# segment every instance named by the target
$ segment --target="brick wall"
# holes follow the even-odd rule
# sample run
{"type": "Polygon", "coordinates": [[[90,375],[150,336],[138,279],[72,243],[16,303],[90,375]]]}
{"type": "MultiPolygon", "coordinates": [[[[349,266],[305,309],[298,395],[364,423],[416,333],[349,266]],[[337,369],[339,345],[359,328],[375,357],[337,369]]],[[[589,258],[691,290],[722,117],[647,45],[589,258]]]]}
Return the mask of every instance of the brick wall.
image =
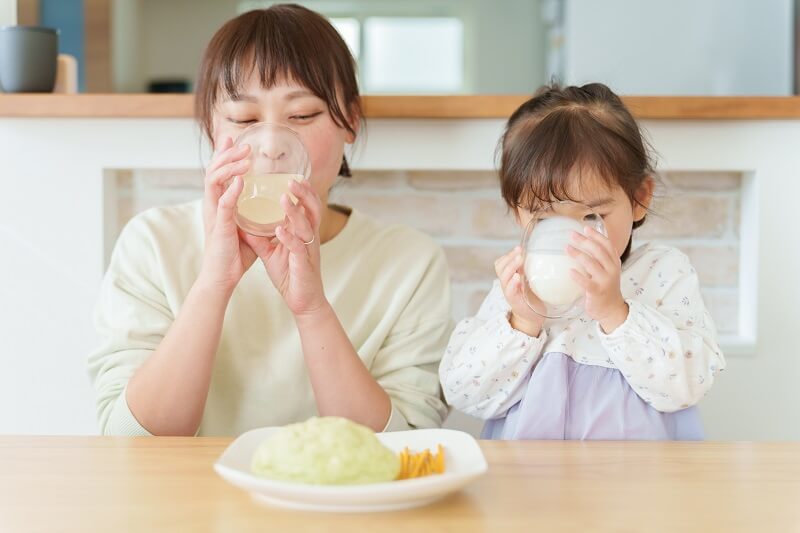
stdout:
{"type": "MultiPolygon", "coordinates": [[[[443,245],[450,264],[453,288],[453,317],[457,320],[476,311],[492,282],[494,259],[517,244],[521,231],[507,213],[500,198],[495,175],[490,172],[468,171],[362,171],[349,180],[342,180],[331,194],[332,201],[349,205],[382,220],[409,224],[435,237],[443,245]]],[[[721,333],[736,334],[738,320],[739,218],[742,179],[740,173],[720,172],[669,172],[664,175],[653,207],[655,212],[635,235],[635,242],[658,241],[676,245],[688,254],[699,273],[706,301],[721,333]]],[[[113,207],[106,212],[117,214],[109,222],[112,239],[132,215],[152,206],[186,201],[201,197],[202,177],[195,170],[117,170],[109,173],[109,179],[115,180],[117,191],[113,207]]]]}

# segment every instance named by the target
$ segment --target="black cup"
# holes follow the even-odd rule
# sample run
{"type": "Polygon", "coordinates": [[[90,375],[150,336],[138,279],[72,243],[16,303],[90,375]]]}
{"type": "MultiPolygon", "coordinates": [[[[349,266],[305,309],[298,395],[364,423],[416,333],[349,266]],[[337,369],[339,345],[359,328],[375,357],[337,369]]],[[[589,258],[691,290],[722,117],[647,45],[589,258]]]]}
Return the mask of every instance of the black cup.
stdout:
{"type": "Polygon", "coordinates": [[[58,47],[58,30],[50,28],[21,26],[5,26],[0,29],[0,86],[4,91],[12,93],[29,92],[52,92],[55,84],[57,67],[58,47]]]}

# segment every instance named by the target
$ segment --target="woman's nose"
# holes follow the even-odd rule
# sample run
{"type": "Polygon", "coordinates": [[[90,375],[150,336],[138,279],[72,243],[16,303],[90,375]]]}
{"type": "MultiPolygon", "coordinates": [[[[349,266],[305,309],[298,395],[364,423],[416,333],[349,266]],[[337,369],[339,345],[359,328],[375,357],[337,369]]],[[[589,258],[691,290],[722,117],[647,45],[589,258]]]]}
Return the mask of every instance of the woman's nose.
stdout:
{"type": "Polygon", "coordinates": [[[282,143],[268,142],[263,142],[260,147],[260,154],[265,157],[271,160],[280,160],[286,158],[287,154],[285,147],[280,144],[282,143]]]}

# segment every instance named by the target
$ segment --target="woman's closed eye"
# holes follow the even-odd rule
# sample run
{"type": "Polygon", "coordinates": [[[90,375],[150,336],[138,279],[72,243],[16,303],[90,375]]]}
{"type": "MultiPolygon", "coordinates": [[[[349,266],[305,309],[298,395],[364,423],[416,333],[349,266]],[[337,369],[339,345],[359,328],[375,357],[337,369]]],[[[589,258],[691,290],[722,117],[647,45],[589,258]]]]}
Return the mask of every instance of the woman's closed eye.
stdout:
{"type": "Polygon", "coordinates": [[[227,117],[227,120],[231,123],[238,125],[247,125],[252,124],[257,122],[257,120],[253,118],[243,118],[227,117]]]}
{"type": "MultiPolygon", "coordinates": [[[[318,116],[322,114],[322,110],[317,112],[305,113],[299,113],[289,116],[289,121],[293,123],[300,123],[298,124],[308,123],[318,116]]],[[[249,125],[260,121],[256,118],[230,116],[226,117],[227,121],[236,125],[249,125]]]]}
{"type": "Polygon", "coordinates": [[[308,122],[322,114],[322,111],[315,111],[317,112],[305,113],[299,113],[292,115],[289,117],[291,121],[303,123],[304,122],[308,122]]]}

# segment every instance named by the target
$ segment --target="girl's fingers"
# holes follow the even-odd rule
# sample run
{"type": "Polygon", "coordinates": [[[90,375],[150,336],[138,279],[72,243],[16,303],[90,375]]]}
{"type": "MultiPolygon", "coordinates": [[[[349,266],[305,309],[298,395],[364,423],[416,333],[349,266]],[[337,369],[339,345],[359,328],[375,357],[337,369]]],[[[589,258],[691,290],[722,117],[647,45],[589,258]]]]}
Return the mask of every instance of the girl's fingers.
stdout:
{"type": "Polygon", "coordinates": [[[592,239],[575,232],[572,235],[572,242],[575,243],[572,247],[588,255],[600,264],[604,270],[611,272],[619,268],[614,261],[613,257],[609,255],[607,249],[599,243],[592,239]]]}
{"type": "Polygon", "coordinates": [[[618,264],[619,262],[619,257],[610,240],[610,239],[595,229],[590,227],[585,227],[583,235],[588,241],[597,245],[604,251],[604,257],[608,258],[611,265],[618,264]]]}
{"type": "Polygon", "coordinates": [[[514,273],[511,278],[509,286],[510,286],[512,293],[518,301],[523,302],[522,300],[524,287],[522,277],[519,273],[514,273]]]}
{"type": "Polygon", "coordinates": [[[502,257],[497,259],[494,264],[496,276],[497,276],[499,280],[502,276],[502,272],[504,271],[506,262],[507,262],[506,256],[502,257]]]}
{"type": "Polygon", "coordinates": [[[284,226],[278,226],[276,229],[276,236],[288,251],[296,255],[307,255],[307,247],[297,236],[286,230],[284,226]]]}
{"type": "Polygon", "coordinates": [[[567,251],[568,255],[578,261],[586,270],[592,279],[601,279],[607,276],[608,274],[604,266],[588,253],[571,245],[567,245],[567,251]]]}
{"type": "Polygon", "coordinates": [[[505,270],[507,263],[512,260],[521,253],[521,247],[517,246],[512,250],[508,253],[502,256],[495,261],[495,267],[496,273],[499,279],[501,277],[501,273],[505,270]]]}
{"type": "Polygon", "coordinates": [[[574,269],[570,269],[570,277],[582,288],[587,292],[593,290],[593,281],[583,274],[578,271],[574,269]]]}
{"type": "Polygon", "coordinates": [[[321,222],[321,212],[322,208],[320,198],[311,186],[309,182],[299,182],[295,180],[290,180],[289,187],[290,192],[298,199],[298,204],[305,209],[307,215],[310,223],[315,233],[319,227],[321,222]]]}
{"type": "Polygon", "coordinates": [[[513,305],[518,299],[520,295],[519,290],[518,278],[518,274],[513,273],[510,278],[504,286],[504,293],[508,302],[513,305]]]}
{"type": "Polygon", "coordinates": [[[521,316],[527,316],[532,307],[541,302],[535,294],[524,282],[521,274],[515,273],[512,277],[510,288],[511,296],[508,301],[512,306],[512,310],[518,309],[521,310],[518,314],[521,316]]]}
{"type": "Polygon", "coordinates": [[[512,278],[517,272],[522,263],[522,258],[518,254],[505,264],[504,268],[499,277],[502,286],[508,285],[512,278]]]}
{"type": "Polygon", "coordinates": [[[588,226],[584,228],[584,235],[594,240],[603,246],[607,251],[611,257],[617,257],[617,251],[615,250],[611,241],[608,237],[593,227],[588,226]]]}

